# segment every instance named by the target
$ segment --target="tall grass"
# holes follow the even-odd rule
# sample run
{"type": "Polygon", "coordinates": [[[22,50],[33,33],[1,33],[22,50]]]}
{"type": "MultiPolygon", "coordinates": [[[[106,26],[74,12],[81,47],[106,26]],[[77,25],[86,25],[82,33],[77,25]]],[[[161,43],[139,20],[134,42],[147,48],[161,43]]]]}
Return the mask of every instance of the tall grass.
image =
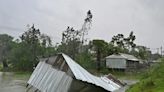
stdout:
{"type": "Polygon", "coordinates": [[[158,63],[160,64],[153,67],[144,74],[141,79],[140,82],[130,87],[127,91],[128,92],[164,92],[164,58],[160,59],[162,62],[158,63]]]}

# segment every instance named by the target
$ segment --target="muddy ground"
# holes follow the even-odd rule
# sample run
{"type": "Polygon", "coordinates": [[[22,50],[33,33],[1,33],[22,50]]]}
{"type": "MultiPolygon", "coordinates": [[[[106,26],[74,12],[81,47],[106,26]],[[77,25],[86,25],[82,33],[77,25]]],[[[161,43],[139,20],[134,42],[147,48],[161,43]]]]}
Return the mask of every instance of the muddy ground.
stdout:
{"type": "Polygon", "coordinates": [[[14,73],[12,73],[4,72],[6,73],[0,72],[0,92],[26,92],[26,88],[25,87],[27,79],[22,80],[18,80],[13,77],[14,75],[14,73]]]}
{"type": "MultiPolygon", "coordinates": [[[[0,92],[26,92],[26,83],[28,79],[28,76],[27,78],[19,79],[13,77],[14,75],[14,73],[5,72],[4,74],[4,72],[0,72],[0,92]]],[[[113,92],[125,92],[126,89],[131,85],[136,83],[138,81],[134,80],[122,80],[126,83],[128,84],[124,87],[116,91],[113,92]]]]}

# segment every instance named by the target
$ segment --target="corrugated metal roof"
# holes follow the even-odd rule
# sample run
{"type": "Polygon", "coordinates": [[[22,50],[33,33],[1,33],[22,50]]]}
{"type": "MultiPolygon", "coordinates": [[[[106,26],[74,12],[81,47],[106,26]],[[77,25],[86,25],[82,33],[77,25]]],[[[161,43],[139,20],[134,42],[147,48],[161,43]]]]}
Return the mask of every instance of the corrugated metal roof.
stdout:
{"type": "Polygon", "coordinates": [[[125,59],[135,61],[139,61],[135,56],[127,54],[121,53],[119,54],[114,54],[107,57],[106,56],[107,60],[109,58],[115,59],[119,58],[120,59],[125,59]]]}
{"type": "Polygon", "coordinates": [[[96,84],[94,85],[99,86],[109,91],[113,91],[120,88],[120,86],[115,83],[114,82],[109,80],[110,82],[105,81],[104,78],[95,76],[91,74],[88,72],[73,60],[71,58],[64,54],[62,54],[67,63],[71,69],[76,79],[84,81],[89,83],[96,84]]]}
{"type": "Polygon", "coordinates": [[[135,56],[127,54],[121,53],[121,56],[125,57],[127,60],[138,61],[139,61],[135,56]]]}
{"type": "Polygon", "coordinates": [[[34,71],[31,76],[28,82],[26,82],[36,88],[42,92],[67,92],[70,87],[72,80],[73,80],[72,77],[68,76],[65,72],[60,71],[53,68],[52,65],[48,64],[44,62],[39,62],[39,63],[34,71]]]}
{"type": "Polygon", "coordinates": [[[111,58],[115,59],[119,58],[120,59],[125,59],[125,57],[124,57],[119,54],[114,54],[106,57],[107,58],[111,58]]]}
{"type": "MultiPolygon", "coordinates": [[[[44,62],[40,62],[37,66],[33,73],[32,74],[28,82],[28,84],[32,85],[33,86],[43,92],[67,92],[69,89],[71,85],[72,80],[73,80],[71,76],[70,76],[64,72],[56,69],[51,66],[53,65],[44,62]]],[[[68,65],[75,78],[75,79],[80,80],[84,82],[90,83],[94,85],[98,86],[108,91],[113,91],[118,89],[122,87],[118,85],[119,84],[113,82],[113,81],[108,79],[108,80],[104,77],[98,77],[93,75],[88,72],[73,60],[71,58],[64,54],[61,54],[65,60],[65,61],[68,65]]]]}

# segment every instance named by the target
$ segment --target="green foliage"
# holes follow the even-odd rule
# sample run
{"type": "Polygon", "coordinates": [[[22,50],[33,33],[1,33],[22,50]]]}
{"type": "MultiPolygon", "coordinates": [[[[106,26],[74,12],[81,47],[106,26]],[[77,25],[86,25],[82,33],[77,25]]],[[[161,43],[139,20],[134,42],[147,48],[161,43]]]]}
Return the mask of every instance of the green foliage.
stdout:
{"type": "Polygon", "coordinates": [[[66,31],[63,32],[62,37],[62,43],[59,48],[61,48],[59,50],[64,53],[65,53],[74,59],[75,59],[75,54],[76,56],[79,52],[80,44],[81,44],[80,37],[78,31],[73,29],[73,28],[68,27],[66,30],[66,31]]]}
{"type": "Polygon", "coordinates": [[[76,60],[77,62],[78,63],[86,69],[90,70],[91,69],[95,69],[95,64],[93,60],[92,59],[92,55],[88,52],[84,52],[79,54],[76,56],[75,62],[76,60]]]}
{"type": "Polygon", "coordinates": [[[107,56],[108,52],[108,47],[109,49],[108,43],[103,40],[97,39],[94,40],[90,42],[91,47],[95,52],[96,50],[96,54],[98,54],[100,51],[100,58],[103,58],[107,56]]]}
{"type": "Polygon", "coordinates": [[[20,36],[23,45],[28,47],[25,49],[30,51],[32,56],[31,59],[32,59],[35,65],[37,61],[38,63],[37,58],[38,48],[40,44],[40,34],[41,36],[40,30],[35,28],[34,25],[32,27],[28,28],[28,30],[22,34],[21,38],[20,36]]]}
{"type": "Polygon", "coordinates": [[[156,60],[162,57],[161,56],[159,53],[156,53],[151,55],[152,60],[156,60]]]}
{"type": "Polygon", "coordinates": [[[108,43],[103,40],[96,39],[96,40],[91,41],[90,44],[93,49],[96,53],[96,57],[97,61],[96,59],[97,63],[97,70],[100,70],[101,62],[100,64],[102,57],[103,59],[106,55],[107,56],[108,47],[108,43]]]}
{"type": "Polygon", "coordinates": [[[44,56],[42,57],[47,57],[56,53],[56,49],[55,48],[51,46],[51,40],[49,36],[40,33],[39,29],[35,29],[34,25],[30,28],[25,32],[24,32],[20,38],[21,38],[21,41],[14,41],[10,42],[13,44],[11,46],[12,48],[9,54],[7,55],[9,56],[7,60],[12,65],[10,66],[13,70],[20,71],[32,71],[33,69],[33,67],[35,67],[39,60],[38,61],[38,57],[44,56]]]}
{"type": "Polygon", "coordinates": [[[137,46],[129,52],[131,54],[135,56],[140,59],[145,60],[149,60],[147,59],[151,58],[151,52],[147,47],[143,46],[137,46]]]}
{"type": "Polygon", "coordinates": [[[131,32],[130,33],[128,37],[124,37],[124,35],[122,34],[117,34],[117,35],[112,37],[111,44],[113,44],[115,50],[114,53],[129,53],[129,51],[135,47],[136,47],[136,44],[134,42],[136,38],[134,34],[133,35],[133,31],[131,32]]]}
{"type": "Polygon", "coordinates": [[[33,68],[33,59],[30,58],[33,57],[31,52],[29,49],[28,51],[29,47],[28,46],[20,43],[14,48],[13,48],[11,53],[10,54],[10,60],[12,61],[10,61],[12,65],[12,68],[19,71],[31,71],[33,68]]]}
{"type": "Polygon", "coordinates": [[[158,65],[149,70],[142,78],[140,82],[130,87],[131,88],[126,91],[128,92],[163,92],[164,90],[164,76],[163,78],[164,72],[164,59],[161,59],[162,62],[158,65]]]}
{"type": "Polygon", "coordinates": [[[62,33],[62,41],[60,46],[59,44],[58,51],[61,52],[62,52],[68,55],[74,59],[76,58],[76,54],[77,55],[84,52],[85,51],[85,47],[84,42],[86,42],[86,38],[85,40],[84,36],[87,35],[88,31],[90,28],[92,20],[92,16],[93,17],[91,12],[90,9],[87,13],[87,17],[84,20],[84,24],[83,24],[81,29],[77,30],[76,31],[73,27],[69,27],[69,25],[66,30],[62,33]]]}
{"type": "Polygon", "coordinates": [[[2,62],[3,66],[3,68],[8,68],[8,62],[7,64],[8,58],[7,60],[8,57],[9,52],[10,54],[11,49],[12,45],[11,47],[12,43],[13,37],[10,36],[6,34],[0,34],[0,61],[2,62]]]}

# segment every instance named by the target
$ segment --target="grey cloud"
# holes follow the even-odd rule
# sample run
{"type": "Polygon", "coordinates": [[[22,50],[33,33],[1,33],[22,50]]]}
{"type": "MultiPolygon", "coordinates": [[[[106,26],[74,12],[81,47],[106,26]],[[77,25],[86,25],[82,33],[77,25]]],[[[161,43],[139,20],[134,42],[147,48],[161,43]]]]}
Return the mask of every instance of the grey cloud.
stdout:
{"type": "Polygon", "coordinates": [[[4,26],[0,25],[0,30],[4,30],[13,31],[22,31],[24,29],[12,27],[8,26],[4,26]]]}
{"type": "Polygon", "coordinates": [[[155,48],[161,46],[159,45],[164,45],[163,40],[164,38],[162,34],[164,33],[163,29],[164,21],[164,11],[163,13],[164,5],[164,0],[0,0],[0,24],[1,26],[0,31],[5,30],[4,32],[11,34],[16,37],[18,37],[18,35],[26,30],[26,25],[34,23],[42,32],[47,34],[51,36],[54,40],[54,42],[61,42],[61,35],[62,31],[66,29],[67,26],[72,26],[76,29],[80,29],[86,15],[86,11],[90,9],[93,14],[93,21],[92,28],[89,32],[87,38],[92,39],[96,38],[105,39],[106,41],[110,41],[112,36],[118,33],[122,33],[127,35],[133,30],[137,37],[136,42],[138,44],[145,45],[151,48],[155,48]],[[15,30],[13,33],[11,30],[15,30]],[[18,33],[16,30],[20,30],[18,33]]]}

